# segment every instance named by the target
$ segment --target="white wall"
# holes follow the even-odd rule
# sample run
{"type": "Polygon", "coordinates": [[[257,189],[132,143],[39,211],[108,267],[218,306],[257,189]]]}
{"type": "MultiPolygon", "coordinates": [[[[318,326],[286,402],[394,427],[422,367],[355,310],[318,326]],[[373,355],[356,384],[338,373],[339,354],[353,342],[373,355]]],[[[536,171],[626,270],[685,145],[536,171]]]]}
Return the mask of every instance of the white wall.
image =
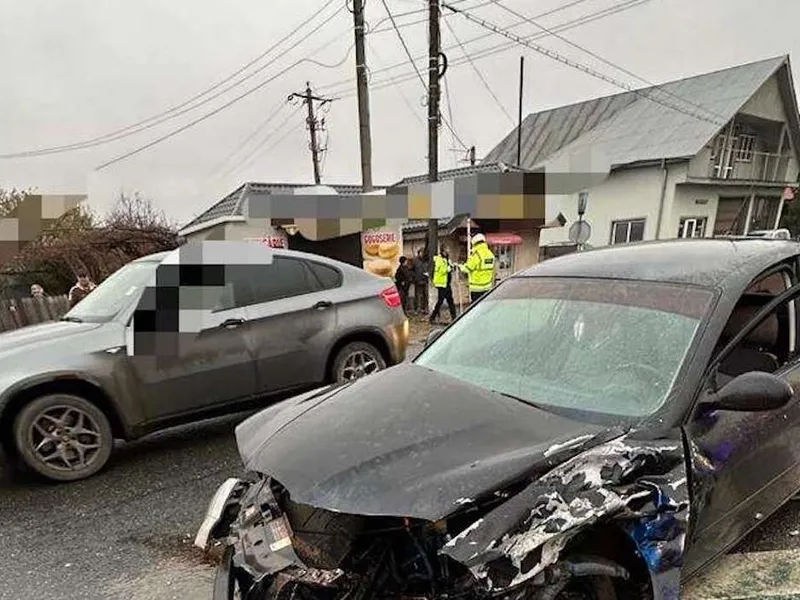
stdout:
{"type": "Polygon", "coordinates": [[[678,185],[674,188],[673,201],[668,211],[666,209],[662,225],[662,239],[669,239],[677,237],[681,218],[688,217],[703,217],[707,218],[705,237],[712,237],[718,205],[720,189],[716,187],[693,185],[678,185]]]}
{"type": "Polygon", "coordinates": [[[776,77],[774,76],[762,85],[762,86],[747,102],[739,112],[755,116],[774,121],[786,122],[786,115],[780,93],[776,77]]]}
{"type": "MultiPolygon", "coordinates": [[[[587,244],[595,247],[609,245],[612,221],[627,219],[645,219],[644,239],[654,239],[662,188],[663,172],[660,166],[651,167],[633,168],[613,172],[605,181],[589,190],[587,208],[584,218],[592,226],[592,232],[587,244]]],[[[566,225],[562,228],[545,229],[541,231],[540,245],[544,245],[568,240],[569,227],[577,220],[577,194],[570,196],[563,196],[552,198],[559,210],[567,219],[566,225]]],[[[685,177],[686,166],[682,165],[670,165],[670,174],[665,201],[665,210],[671,199],[675,181],[685,177]]]]}

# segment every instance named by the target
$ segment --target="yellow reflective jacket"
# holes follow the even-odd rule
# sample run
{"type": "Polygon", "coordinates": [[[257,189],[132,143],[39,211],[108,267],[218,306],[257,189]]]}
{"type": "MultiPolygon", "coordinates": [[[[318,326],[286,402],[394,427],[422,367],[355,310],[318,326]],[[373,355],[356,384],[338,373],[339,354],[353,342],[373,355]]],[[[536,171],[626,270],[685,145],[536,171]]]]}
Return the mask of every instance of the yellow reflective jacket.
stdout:
{"type": "Polygon", "coordinates": [[[491,289],[494,283],[494,279],[495,259],[494,255],[486,243],[482,242],[475,245],[467,261],[462,267],[462,271],[468,274],[470,292],[476,292],[487,291],[491,289]]]}
{"type": "Polygon", "coordinates": [[[438,288],[446,288],[447,286],[448,275],[451,270],[450,261],[444,258],[440,255],[434,255],[433,285],[438,288]]]}

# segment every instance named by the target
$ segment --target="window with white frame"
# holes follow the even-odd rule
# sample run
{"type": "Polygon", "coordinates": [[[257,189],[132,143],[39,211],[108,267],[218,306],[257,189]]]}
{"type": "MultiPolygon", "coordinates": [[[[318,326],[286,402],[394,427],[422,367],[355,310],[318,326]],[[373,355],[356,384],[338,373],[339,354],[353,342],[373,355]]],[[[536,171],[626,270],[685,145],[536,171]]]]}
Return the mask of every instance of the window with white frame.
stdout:
{"type": "Polygon", "coordinates": [[[684,217],[680,219],[678,234],[678,238],[699,238],[704,237],[706,228],[707,221],[707,217],[684,217]]]}
{"type": "Polygon", "coordinates": [[[611,228],[611,244],[622,244],[631,242],[642,241],[644,236],[645,219],[632,219],[628,220],[613,221],[611,228]]]}
{"type": "Polygon", "coordinates": [[[741,162],[751,162],[752,160],[753,154],[755,147],[756,136],[749,134],[740,134],[737,139],[736,152],[736,161],[741,162]]]}

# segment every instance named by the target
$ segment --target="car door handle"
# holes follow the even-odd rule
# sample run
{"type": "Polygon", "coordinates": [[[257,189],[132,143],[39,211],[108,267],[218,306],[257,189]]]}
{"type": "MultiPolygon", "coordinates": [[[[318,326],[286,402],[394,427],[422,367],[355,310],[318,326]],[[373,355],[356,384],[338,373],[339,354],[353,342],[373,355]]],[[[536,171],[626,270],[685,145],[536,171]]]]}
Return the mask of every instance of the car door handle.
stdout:
{"type": "Polygon", "coordinates": [[[333,303],[329,301],[320,301],[315,304],[312,308],[318,310],[324,310],[332,307],[333,303]]]}
{"type": "Polygon", "coordinates": [[[232,318],[225,321],[219,326],[228,329],[234,329],[244,324],[244,319],[238,318],[232,318]]]}

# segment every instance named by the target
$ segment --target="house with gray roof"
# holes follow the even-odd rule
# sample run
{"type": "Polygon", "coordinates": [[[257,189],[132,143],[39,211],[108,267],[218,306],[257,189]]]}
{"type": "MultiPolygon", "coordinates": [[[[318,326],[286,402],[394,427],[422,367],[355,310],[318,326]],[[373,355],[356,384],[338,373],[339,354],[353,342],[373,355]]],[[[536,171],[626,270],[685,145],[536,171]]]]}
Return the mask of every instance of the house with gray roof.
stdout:
{"type": "MultiPolygon", "coordinates": [[[[246,182],[227,195],[182,227],[178,234],[193,241],[212,240],[241,240],[253,237],[261,237],[265,235],[265,224],[263,219],[255,221],[247,218],[247,203],[265,195],[290,195],[299,190],[307,190],[315,186],[308,184],[280,183],[266,183],[246,182]]],[[[359,185],[344,185],[334,184],[324,186],[331,194],[350,195],[360,195],[363,188],[359,185]]],[[[384,189],[383,185],[375,189],[384,189]]]]}
{"type": "MultiPolygon", "coordinates": [[[[644,240],[738,234],[778,227],[784,204],[798,181],[800,119],[788,55],[738,66],[641,89],[529,114],[521,124],[520,168],[546,172],[548,220],[561,213],[566,219],[565,226],[541,230],[541,245],[559,245],[568,240],[570,227],[577,219],[579,192],[589,193],[584,218],[591,227],[588,245],[598,246],[644,240]]],[[[518,128],[513,129],[484,159],[488,163],[516,163],[518,128]]]]}

